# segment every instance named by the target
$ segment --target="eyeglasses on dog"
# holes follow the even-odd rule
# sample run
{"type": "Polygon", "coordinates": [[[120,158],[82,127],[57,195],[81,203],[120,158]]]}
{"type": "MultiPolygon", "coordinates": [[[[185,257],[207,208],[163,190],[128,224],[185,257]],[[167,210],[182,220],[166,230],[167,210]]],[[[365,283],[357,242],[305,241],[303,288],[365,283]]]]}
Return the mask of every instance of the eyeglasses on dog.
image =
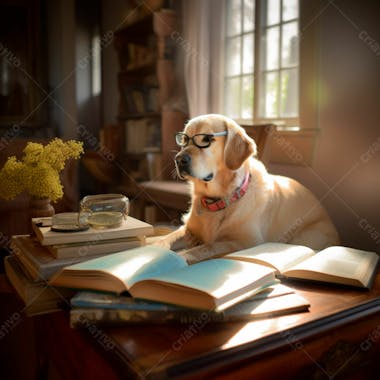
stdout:
{"type": "Polygon", "coordinates": [[[189,143],[190,141],[194,142],[192,143],[199,148],[205,148],[209,147],[214,139],[214,137],[223,136],[227,135],[227,131],[221,131],[223,132],[218,132],[210,134],[195,134],[195,135],[191,137],[184,133],[180,132],[179,132],[175,134],[175,138],[176,144],[180,146],[181,147],[186,147],[189,143]]]}

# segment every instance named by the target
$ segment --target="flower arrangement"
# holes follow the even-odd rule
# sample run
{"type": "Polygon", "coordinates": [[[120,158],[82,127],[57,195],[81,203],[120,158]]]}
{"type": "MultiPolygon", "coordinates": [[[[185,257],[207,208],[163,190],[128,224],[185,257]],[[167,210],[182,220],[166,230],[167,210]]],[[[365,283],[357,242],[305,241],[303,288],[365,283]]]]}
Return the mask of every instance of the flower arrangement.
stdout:
{"type": "Polygon", "coordinates": [[[78,159],[83,152],[83,143],[72,140],[64,142],[60,139],[56,138],[45,146],[39,143],[29,142],[24,149],[22,158],[19,160],[14,156],[9,157],[2,169],[0,171],[0,197],[9,200],[15,198],[19,193],[26,192],[32,197],[41,199],[45,198],[49,198],[54,202],[63,197],[63,188],[59,174],[64,168],[66,161],[70,158],[78,159]]]}

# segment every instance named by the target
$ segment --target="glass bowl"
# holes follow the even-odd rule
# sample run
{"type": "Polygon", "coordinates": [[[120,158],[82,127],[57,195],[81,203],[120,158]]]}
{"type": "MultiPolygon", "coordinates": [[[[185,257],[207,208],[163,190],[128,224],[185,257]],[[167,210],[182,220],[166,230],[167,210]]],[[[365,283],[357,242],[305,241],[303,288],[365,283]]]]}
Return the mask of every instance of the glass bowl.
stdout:
{"type": "Polygon", "coordinates": [[[115,228],[120,226],[125,223],[129,210],[129,199],[125,196],[121,194],[99,194],[97,195],[93,195],[85,196],[80,202],[80,207],[78,217],[78,224],[81,226],[88,225],[94,228],[102,229],[107,228],[115,228]]]}
{"type": "Polygon", "coordinates": [[[82,231],[88,229],[89,227],[87,224],[79,225],[78,220],[78,212],[65,212],[63,213],[59,213],[52,216],[51,229],[52,231],[61,232],[73,232],[82,231]]]}

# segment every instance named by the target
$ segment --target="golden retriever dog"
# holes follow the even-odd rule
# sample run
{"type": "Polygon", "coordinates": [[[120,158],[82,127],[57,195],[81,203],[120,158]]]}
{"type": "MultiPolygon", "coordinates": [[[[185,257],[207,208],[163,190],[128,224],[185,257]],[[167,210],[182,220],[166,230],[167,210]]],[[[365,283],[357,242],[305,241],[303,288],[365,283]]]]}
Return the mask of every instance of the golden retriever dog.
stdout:
{"type": "Polygon", "coordinates": [[[176,142],[182,148],[175,158],[176,169],[179,177],[188,180],[191,186],[192,200],[190,209],[183,219],[185,224],[156,243],[170,249],[177,240],[182,239],[187,243],[188,249],[179,252],[188,262],[192,263],[257,245],[266,242],[280,242],[304,245],[318,250],[328,246],[338,244],[339,240],[337,232],[326,211],[312,193],[297,181],[286,177],[269,174],[263,164],[255,158],[256,152],[256,144],[236,122],[222,115],[210,114],[191,119],[185,127],[184,131],[176,135],[176,142]]]}

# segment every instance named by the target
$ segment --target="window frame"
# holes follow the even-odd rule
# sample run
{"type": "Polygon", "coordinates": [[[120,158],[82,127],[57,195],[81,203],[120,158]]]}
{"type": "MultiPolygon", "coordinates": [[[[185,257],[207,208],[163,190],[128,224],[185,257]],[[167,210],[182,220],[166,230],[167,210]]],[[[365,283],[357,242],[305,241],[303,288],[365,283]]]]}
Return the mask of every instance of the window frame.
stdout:
{"type": "MultiPolygon", "coordinates": [[[[312,164],[317,140],[319,133],[319,122],[318,118],[320,99],[319,70],[319,40],[320,20],[319,16],[321,5],[321,0],[299,0],[299,14],[298,18],[299,36],[299,58],[298,67],[299,71],[298,94],[299,101],[297,118],[264,118],[256,117],[259,108],[259,97],[255,95],[260,93],[260,74],[254,67],[254,88],[258,90],[254,92],[254,119],[235,119],[238,123],[249,125],[273,123],[278,127],[270,140],[271,163],[289,164],[307,166],[312,164]]],[[[254,58],[256,62],[260,62],[260,47],[258,42],[262,34],[261,29],[258,37],[257,32],[261,27],[263,0],[255,0],[254,58]]],[[[227,77],[224,73],[223,81],[227,77]]]]}
{"type": "MultiPolygon", "coordinates": [[[[260,103],[263,94],[262,87],[262,76],[269,72],[275,72],[280,73],[279,80],[279,86],[278,90],[281,91],[281,72],[285,69],[281,64],[281,58],[279,58],[279,66],[277,69],[269,70],[264,70],[261,66],[263,51],[261,39],[263,38],[265,29],[264,20],[266,16],[264,3],[268,0],[255,0],[255,27],[255,62],[257,62],[257,70],[255,66],[255,70],[254,78],[255,78],[254,88],[256,88],[256,95],[254,98],[254,117],[253,122],[257,124],[266,123],[272,123],[276,124],[278,128],[282,128],[286,130],[291,130],[295,128],[299,129],[300,97],[300,92],[298,87],[298,117],[278,117],[268,118],[260,116],[260,103]]],[[[300,4],[298,18],[289,20],[283,22],[282,18],[283,14],[283,0],[280,0],[280,18],[279,23],[271,25],[270,27],[278,26],[280,31],[279,34],[279,56],[282,52],[282,27],[283,25],[297,20],[299,31],[300,29],[300,4]]],[[[298,71],[298,83],[300,83],[300,53],[297,67],[298,71]]]]}

